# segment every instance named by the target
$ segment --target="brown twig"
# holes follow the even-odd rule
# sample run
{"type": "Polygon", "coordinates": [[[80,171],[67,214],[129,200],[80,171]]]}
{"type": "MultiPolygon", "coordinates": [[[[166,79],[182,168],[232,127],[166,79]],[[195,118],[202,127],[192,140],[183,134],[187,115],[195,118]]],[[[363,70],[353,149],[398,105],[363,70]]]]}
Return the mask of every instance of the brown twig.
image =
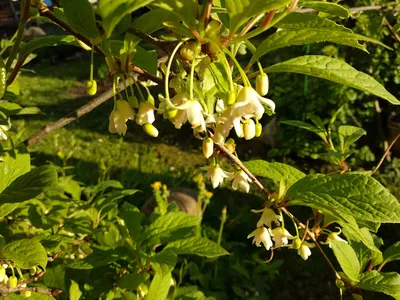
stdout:
{"type": "Polygon", "coordinates": [[[161,40],[151,36],[138,30],[134,28],[129,28],[127,31],[132,34],[143,40],[160,48],[164,50],[169,53],[170,46],[172,43],[161,40]]]}
{"type": "MultiPolygon", "coordinates": [[[[69,124],[84,115],[88,113],[103,103],[110,99],[113,95],[113,89],[109,89],[109,90],[105,92],[88,103],[79,108],[73,112],[51,124],[46,125],[40,130],[35,134],[29,137],[24,143],[27,147],[31,146],[36,143],[42,139],[48,134],[56,130],[69,124]]],[[[119,88],[121,91],[125,89],[124,83],[120,83],[119,88]]],[[[131,79],[125,80],[125,84],[131,83],[131,79]]]]}
{"type": "Polygon", "coordinates": [[[231,160],[241,169],[245,172],[257,187],[267,196],[271,195],[270,194],[258,180],[243,164],[240,160],[240,159],[228,151],[228,150],[224,145],[220,144],[215,144],[216,148],[217,148],[221,151],[231,160]]]}
{"type": "Polygon", "coordinates": [[[260,24],[260,28],[267,28],[268,26],[271,22],[276,11],[277,10],[270,10],[265,19],[261,25],[260,24]]]}
{"type": "Polygon", "coordinates": [[[378,164],[376,168],[372,171],[371,175],[373,174],[379,169],[383,162],[385,158],[389,153],[391,148],[393,147],[396,142],[400,137],[400,133],[398,133],[386,150],[378,164]]]}
{"type": "Polygon", "coordinates": [[[265,14],[263,13],[261,13],[250,21],[243,29],[239,34],[238,37],[240,37],[246,34],[260,19],[264,17],[265,14]]]}
{"type": "Polygon", "coordinates": [[[385,23],[388,27],[394,36],[397,41],[400,42],[400,37],[397,33],[397,32],[394,31],[393,28],[385,16],[383,19],[385,23]]]}

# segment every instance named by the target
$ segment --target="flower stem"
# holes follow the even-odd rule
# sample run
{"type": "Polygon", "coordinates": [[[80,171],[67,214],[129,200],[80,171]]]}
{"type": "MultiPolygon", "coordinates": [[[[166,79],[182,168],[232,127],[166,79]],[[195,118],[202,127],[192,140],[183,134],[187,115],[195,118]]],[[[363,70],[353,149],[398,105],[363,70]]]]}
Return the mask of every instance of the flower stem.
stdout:
{"type": "Polygon", "coordinates": [[[175,56],[177,52],[184,42],[185,41],[180,41],[174,49],[168,62],[166,75],[165,80],[165,96],[166,94],[165,100],[167,103],[167,105],[173,108],[175,108],[171,101],[169,91],[169,76],[172,63],[175,56]]]}
{"type": "Polygon", "coordinates": [[[194,100],[194,98],[193,83],[194,77],[195,63],[196,57],[193,58],[195,59],[193,59],[190,71],[189,84],[190,100],[194,100]]]}

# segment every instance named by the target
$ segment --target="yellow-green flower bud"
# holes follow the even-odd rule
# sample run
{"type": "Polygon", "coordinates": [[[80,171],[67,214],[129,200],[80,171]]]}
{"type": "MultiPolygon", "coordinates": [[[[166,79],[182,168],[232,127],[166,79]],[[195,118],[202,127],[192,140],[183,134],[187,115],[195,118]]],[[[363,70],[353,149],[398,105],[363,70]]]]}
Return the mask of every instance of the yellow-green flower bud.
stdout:
{"type": "Polygon", "coordinates": [[[253,120],[251,119],[248,120],[248,121],[243,124],[243,133],[246,140],[249,140],[255,137],[256,130],[255,128],[255,124],[253,120]]]}
{"type": "Polygon", "coordinates": [[[30,270],[30,275],[32,276],[36,274],[37,268],[36,267],[32,267],[30,270]]]}
{"type": "Polygon", "coordinates": [[[255,137],[260,137],[262,133],[262,125],[260,123],[256,123],[255,126],[255,137]]]}
{"type": "Polygon", "coordinates": [[[30,291],[24,291],[23,296],[26,298],[30,297],[32,294],[32,292],[30,291]]]}
{"type": "Polygon", "coordinates": [[[94,79],[93,81],[90,81],[86,82],[86,93],[91,96],[95,95],[97,92],[97,83],[94,79]]]}
{"type": "Polygon", "coordinates": [[[153,125],[149,123],[147,123],[143,125],[143,128],[144,130],[149,136],[156,137],[160,134],[159,133],[156,127],[153,125]]]}
{"type": "Polygon", "coordinates": [[[269,89],[269,80],[267,74],[263,73],[264,74],[259,74],[256,78],[256,90],[259,95],[264,96],[268,93],[269,89]]]}
{"type": "Polygon", "coordinates": [[[8,280],[8,286],[11,288],[16,288],[18,281],[17,277],[15,276],[10,276],[8,280]]]}
{"type": "Polygon", "coordinates": [[[207,38],[211,38],[218,34],[220,32],[221,26],[221,22],[213,19],[207,25],[205,31],[205,35],[207,38]]]}
{"type": "Polygon", "coordinates": [[[172,119],[177,116],[178,111],[177,109],[169,108],[167,108],[165,112],[166,112],[168,119],[172,119]]]}
{"type": "Polygon", "coordinates": [[[226,145],[224,145],[231,154],[235,152],[236,146],[235,141],[231,138],[224,144],[226,145]]]}
{"type": "Polygon", "coordinates": [[[6,270],[1,264],[0,267],[0,281],[1,283],[4,279],[6,275],[6,270]]]}
{"type": "Polygon", "coordinates": [[[337,287],[337,288],[342,289],[346,288],[345,287],[345,286],[344,282],[340,279],[336,279],[335,283],[337,287]]]}
{"type": "Polygon", "coordinates": [[[201,50],[201,44],[196,41],[189,41],[181,48],[180,53],[181,57],[186,60],[191,61],[197,57],[200,54],[201,50]]]}
{"type": "Polygon", "coordinates": [[[209,137],[206,137],[203,141],[202,148],[204,156],[207,158],[211,157],[214,151],[214,144],[213,140],[209,137]]]}
{"type": "Polygon", "coordinates": [[[134,108],[138,108],[139,106],[139,102],[136,96],[135,95],[131,95],[128,99],[129,104],[134,108]]]}

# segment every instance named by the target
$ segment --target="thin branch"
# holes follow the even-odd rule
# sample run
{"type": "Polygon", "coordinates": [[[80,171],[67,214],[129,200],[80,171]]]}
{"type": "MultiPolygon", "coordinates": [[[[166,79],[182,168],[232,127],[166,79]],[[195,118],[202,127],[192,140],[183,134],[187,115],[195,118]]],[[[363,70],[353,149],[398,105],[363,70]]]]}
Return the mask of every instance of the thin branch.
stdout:
{"type": "MultiPolygon", "coordinates": [[[[349,9],[351,13],[361,12],[368,11],[372,11],[384,9],[391,9],[391,7],[387,6],[363,6],[361,7],[351,8],[349,9]]],[[[303,13],[307,13],[316,12],[316,10],[310,8],[306,8],[298,11],[298,12],[303,13]]]]}
{"type": "MultiPolygon", "coordinates": [[[[109,90],[105,92],[88,103],[79,108],[73,112],[51,124],[46,125],[40,130],[35,134],[29,137],[24,143],[27,147],[31,146],[36,143],[42,139],[48,134],[56,130],[69,124],[84,115],[88,113],[103,103],[112,98],[113,94],[113,89],[109,89],[109,90]]],[[[119,83],[119,88],[122,92],[125,88],[124,84],[129,84],[133,82],[128,78],[124,83],[119,83]]]]}
{"type": "Polygon", "coordinates": [[[260,24],[260,28],[266,29],[269,25],[271,22],[276,11],[277,10],[270,10],[265,19],[261,25],[260,24]]]}
{"type": "Polygon", "coordinates": [[[400,42],[400,37],[397,33],[397,32],[393,30],[393,28],[385,16],[383,19],[385,23],[388,27],[394,36],[397,41],[400,42]]]}
{"type": "Polygon", "coordinates": [[[265,14],[263,13],[261,13],[250,21],[243,29],[239,34],[238,37],[245,35],[260,19],[264,17],[265,14]]]}
{"type": "Polygon", "coordinates": [[[372,171],[371,175],[375,173],[378,170],[389,153],[391,148],[393,147],[396,142],[400,137],[400,133],[398,133],[386,150],[378,164],[376,168],[372,171]]]}
{"type": "Polygon", "coordinates": [[[132,34],[143,40],[160,48],[168,52],[168,49],[170,49],[170,42],[168,42],[158,39],[140,31],[134,28],[129,28],[127,31],[132,34]]]}
{"type": "MultiPolygon", "coordinates": [[[[265,194],[269,197],[269,194],[261,183],[257,179],[243,164],[235,155],[231,154],[225,146],[220,144],[214,145],[221,151],[249,176],[256,186],[265,194]]],[[[334,274],[335,278],[340,279],[342,278],[340,276],[329,259],[321,247],[316,239],[314,234],[310,231],[306,225],[305,225],[295,217],[284,207],[279,207],[283,212],[291,218],[302,228],[303,228],[316,244],[318,248],[334,274]]]]}

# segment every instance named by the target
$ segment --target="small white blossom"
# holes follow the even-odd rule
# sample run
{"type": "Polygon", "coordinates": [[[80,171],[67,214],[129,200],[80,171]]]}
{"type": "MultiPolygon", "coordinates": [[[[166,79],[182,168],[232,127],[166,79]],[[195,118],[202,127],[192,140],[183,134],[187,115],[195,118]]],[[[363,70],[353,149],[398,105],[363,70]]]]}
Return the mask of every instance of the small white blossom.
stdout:
{"type": "Polygon", "coordinates": [[[264,227],[259,227],[247,236],[247,238],[249,238],[254,237],[253,242],[254,245],[255,243],[257,247],[261,247],[261,243],[263,243],[267,251],[268,250],[273,246],[273,243],[271,239],[269,231],[264,227]]]}
{"type": "Polygon", "coordinates": [[[125,135],[127,130],[127,126],[126,123],[128,119],[133,120],[134,118],[134,112],[133,110],[127,101],[123,100],[118,100],[116,103],[114,110],[112,111],[109,117],[109,131],[112,133],[117,133],[120,135],[125,135]]]}
{"type": "Polygon", "coordinates": [[[181,105],[177,107],[180,110],[185,110],[187,119],[192,126],[192,128],[197,128],[200,132],[205,131],[206,128],[205,121],[203,114],[203,109],[201,105],[198,101],[194,100],[188,100],[188,101],[181,105]]]}
{"type": "Polygon", "coordinates": [[[233,117],[237,117],[239,116],[243,117],[249,115],[254,116],[258,121],[262,117],[265,111],[264,105],[268,110],[274,113],[275,109],[275,104],[272,100],[262,97],[251,87],[244,87],[238,92],[237,102],[233,105],[232,114],[233,117]]]}
{"type": "Polygon", "coordinates": [[[218,164],[216,165],[212,164],[206,168],[207,171],[206,178],[212,179],[211,180],[213,188],[215,188],[219,186],[223,182],[224,178],[227,178],[231,176],[233,174],[232,173],[224,171],[218,164]]]}
{"type": "Polygon", "coordinates": [[[281,227],[278,227],[272,230],[271,229],[271,234],[272,238],[275,242],[276,247],[280,247],[283,245],[287,245],[288,243],[288,239],[294,239],[294,238],[286,229],[281,227]]]}
{"type": "Polygon", "coordinates": [[[309,249],[315,247],[315,243],[309,243],[305,241],[301,244],[301,245],[297,252],[303,259],[303,260],[307,260],[310,255],[311,255],[311,250],[309,249]]]}
{"type": "MultiPolygon", "coordinates": [[[[239,188],[243,190],[247,193],[249,192],[250,186],[249,182],[253,182],[252,181],[246,173],[242,170],[240,170],[233,174],[230,179],[233,180],[232,183],[232,187],[235,191],[236,190],[239,188]]],[[[259,226],[257,225],[257,227],[261,227],[259,226]]]]}
{"type": "Polygon", "coordinates": [[[342,232],[340,231],[338,232],[332,232],[329,234],[326,242],[327,242],[330,248],[331,248],[331,244],[330,240],[333,240],[341,242],[348,243],[346,240],[343,239],[338,235],[342,232]]]}
{"type": "Polygon", "coordinates": [[[149,102],[142,102],[141,104],[140,102],[138,113],[136,119],[136,121],[138,125],[142,125],[146,123],[152,124],[155,120],[154,109],[153,105],[149,102]]]}
{"type": "Polygon", "coordinates": [[[278,219],[280,217],[274,213],[276,212],[269,208],[265,208],[260,219],[257,224],[257,228],[258,227],[265,225],[271,228],[272,222],[273,222],[278,226],[280,226],[280,223],[278,219]]]}

